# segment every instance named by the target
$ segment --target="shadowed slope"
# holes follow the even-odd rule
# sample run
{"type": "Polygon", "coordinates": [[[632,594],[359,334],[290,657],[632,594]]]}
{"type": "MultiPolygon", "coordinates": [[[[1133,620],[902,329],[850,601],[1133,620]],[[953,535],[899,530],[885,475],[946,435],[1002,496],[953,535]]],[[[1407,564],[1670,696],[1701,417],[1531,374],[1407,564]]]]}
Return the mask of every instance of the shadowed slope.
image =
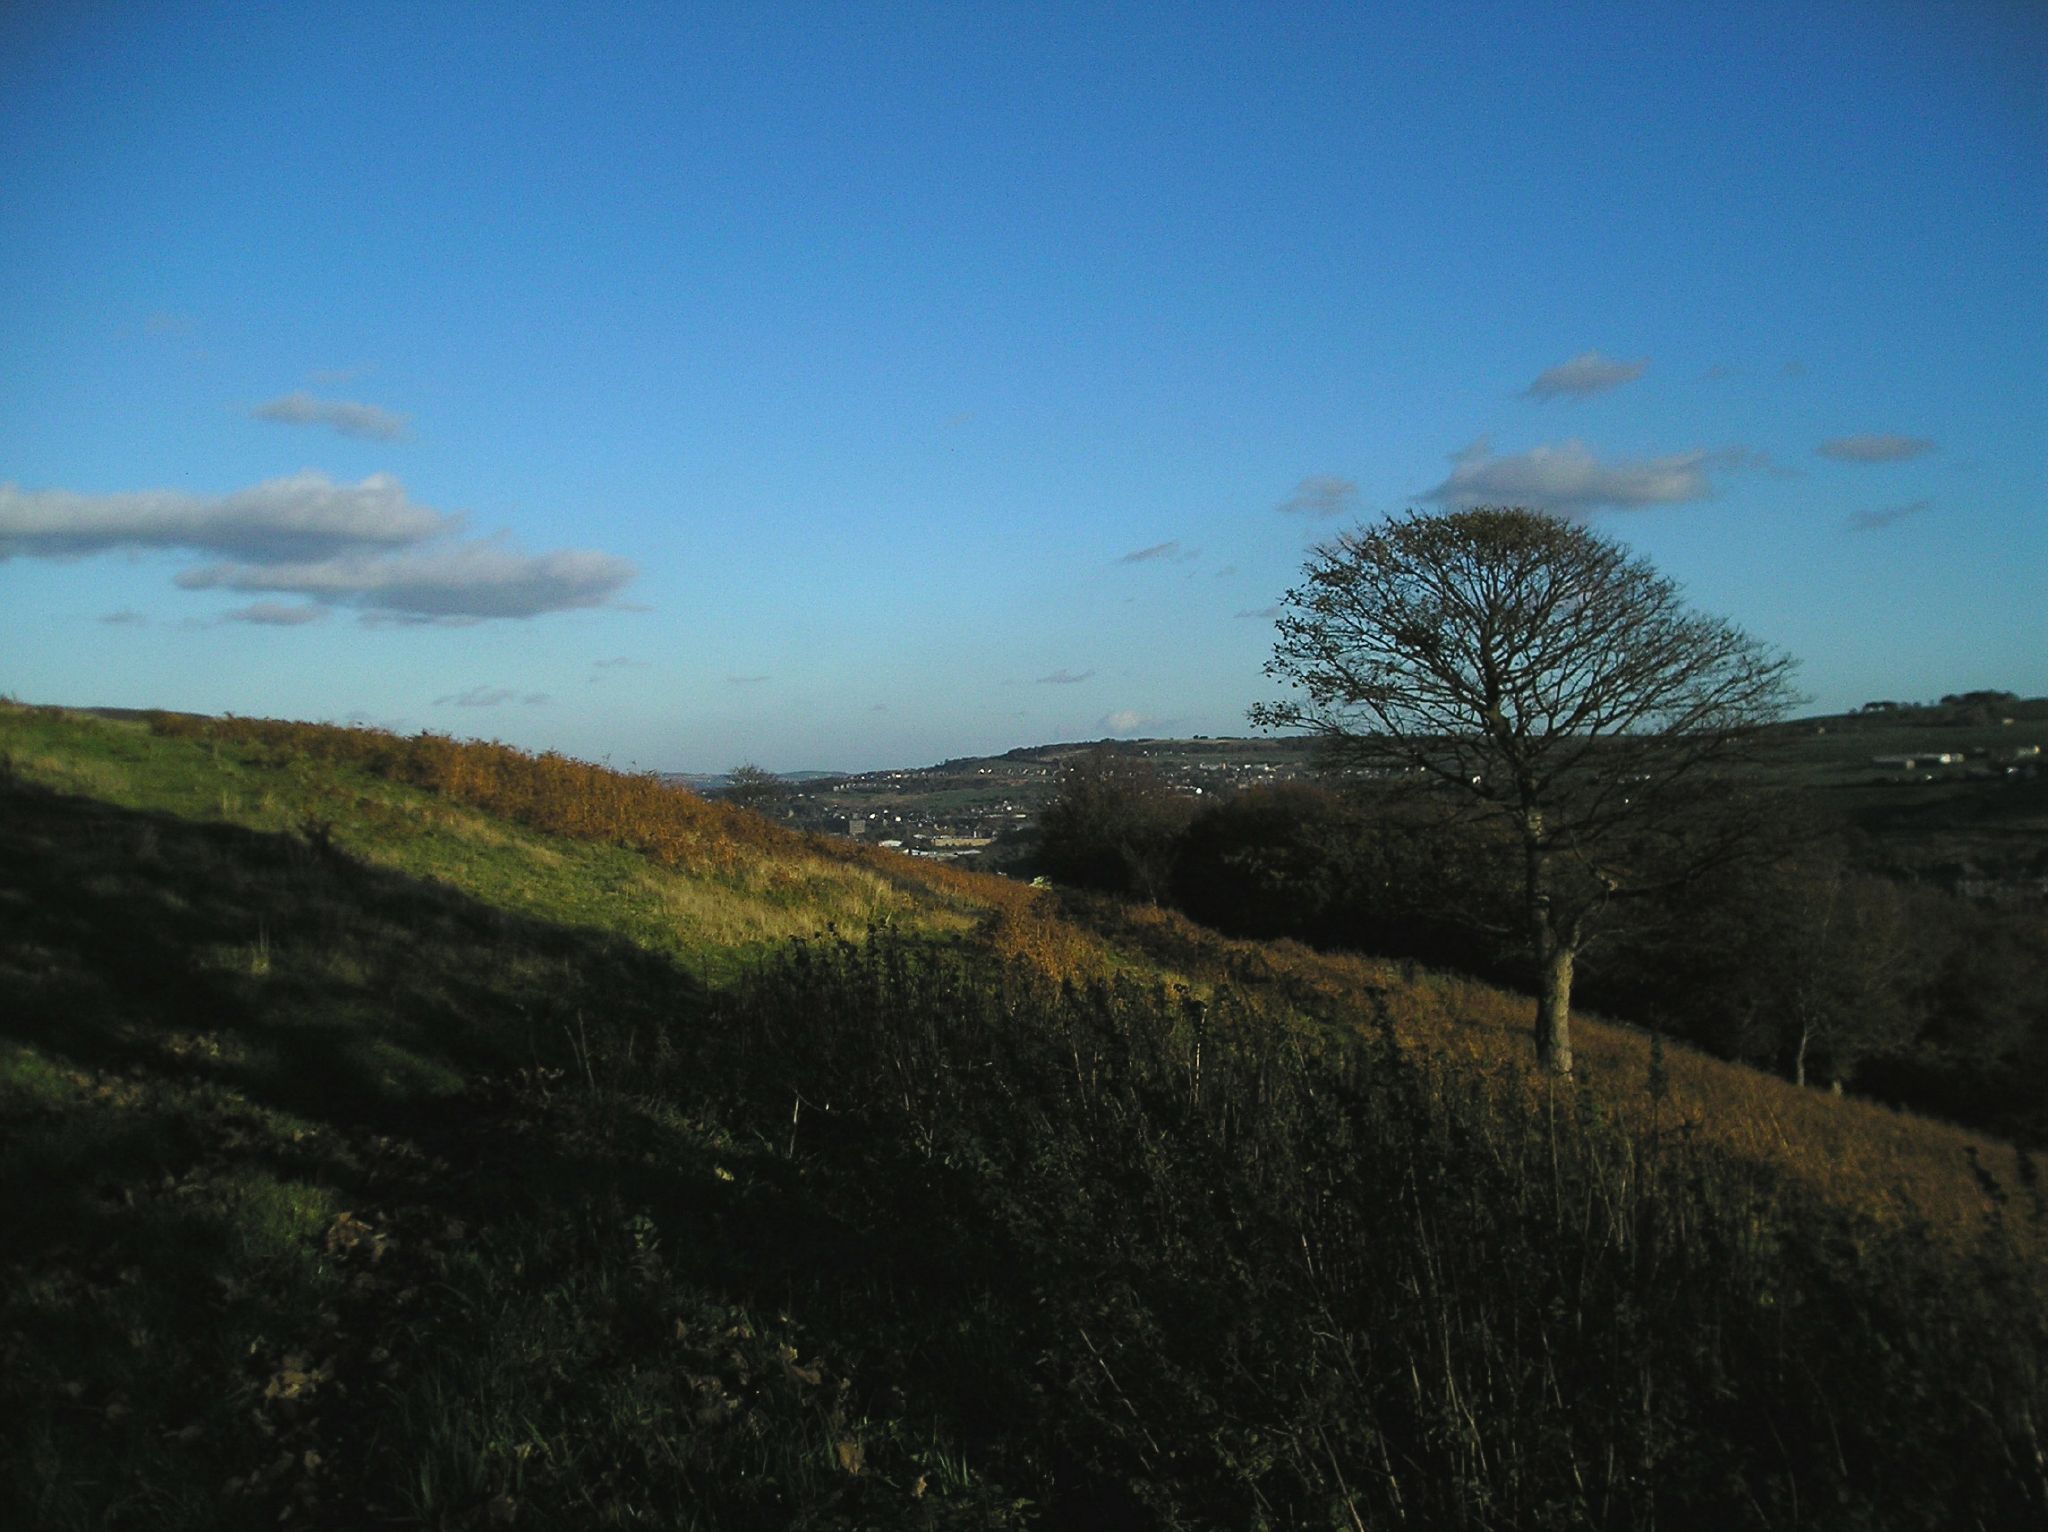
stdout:
{"type": "Polygon", "coordinates": [[[489,748],[326,737],[320,754],[282,748],[273,725],[150,730],[0,708],[0,1219],[11,1231],[0,1320],[0,1412],[34,1425],[6,1439],[0,1518],[31,1526],[492,1525],[1130,1527],[1998,1525],[2048,1512],[2039,1454],[2048,1343],[2033,1166],[1992,1142],[1831,1100],[1587,1023],[1587,1087],[1560,1095],[1522,1075],[1522,1004],[1480,986],[1215,936],[1160,912],[1046,894],[734,821],[622,785],[609,815],[534,789],[591,773],[489,748]],[[877,930],[841,917],[880,902],[877,930]]]}

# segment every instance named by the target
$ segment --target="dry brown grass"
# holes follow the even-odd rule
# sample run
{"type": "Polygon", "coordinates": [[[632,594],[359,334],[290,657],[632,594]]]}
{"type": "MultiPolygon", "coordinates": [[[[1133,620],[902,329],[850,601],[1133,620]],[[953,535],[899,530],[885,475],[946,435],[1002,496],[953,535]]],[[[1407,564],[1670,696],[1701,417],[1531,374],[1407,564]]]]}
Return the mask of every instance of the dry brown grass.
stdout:
{"type": "MultiPolygon", "coordinates": [[[[1746,1160],[1776,1168],[1835,1202],[1893,1228],[1918,1224],[1958,1242],[1976,1235],[1997,1219],[2025,1249],[2048,1261],[2048,1220],[2035,1202],[2024,1152],[1992,1137],[1853,1097],[1836,1097],[1666,1041],[1661,1048],[1664,1091],[1652,1093],[1653,1039],[1638,1029],[1582,1013],[1574,1015],[1574,1049],[1582,1083],[1606,1110],[1646,1131],[1687,1132],[1746,1160]]],[[[1241,942],[1212,933],[1174,912],[1070,898],[1073,914],[1115,943],[1127,943],[1191,977],[1276,989],[1318,1015],[1372,1017],[1381,1001],[1400,1042],[1489,1071],[1526,1070],[1537,1094],[1529,998],[1456,976],[1418,972],[1380,959],[1320,953],[1292,942],[1241,942]]]]}

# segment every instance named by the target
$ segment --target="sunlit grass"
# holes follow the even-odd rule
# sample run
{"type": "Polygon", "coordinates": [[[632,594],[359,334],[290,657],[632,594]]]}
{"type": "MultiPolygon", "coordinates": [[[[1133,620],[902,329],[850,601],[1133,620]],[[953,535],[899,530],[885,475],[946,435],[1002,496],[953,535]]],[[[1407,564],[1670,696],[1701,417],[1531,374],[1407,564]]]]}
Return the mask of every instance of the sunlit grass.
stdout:
{"type": "MultiPolygon", "coordinates": [[[[931,890],[923,878],[824,853],[812,843],[735,812],[687,800],[688,813],[710,816],[708,829],[663,839],[673,853],[664,860],[607,840],[509,822],[446,793],[387,779],[348,760],[285,756],[223,724],[220,737],[152,733],[141,725],[0,705],[0,744],[17,778],[126,806],[298,836],[317,826],[345,853],[409,875],[432,878],[511,911],[616,933],[694,965],[708,976],[729,975],[745,954],[794,937],[859,932],[879,922],[957,934],[972,925],[980,906],[953,886],[931,890]],[[723,833],[730,826],[769,837],[775,856],[738,851],[723,833]],[[69,753],[43,748],[43,742],[61,738],[74,747],[69,753]]],[[[263,939],[253,936],[246,950],[223,958],[251,968],[264,962],[263,939]]],[[[688,797],[663,788],[644,796],[662,809],[688,797]]]]}
{"type": "MultiPolygon", "coordinates": [[[[1653,1039],[1640,1030],[1580,1012],[1572,1022],[1580,1085],[1640,1130],[1680,1131],[1790,1174],[1840,1204],[1897,1226],[1922,1225],[1967,1240],[2004,1214],[2014,1197],[2038,1203],[2033,1157],[1985,1135],[1864,1100],[1796,1087],[1786,1080],[1667,1041],[1656,1045],[1661,1085],[1652,1091],[1653,1039]]],[[[1153,951],[1163,964],[1209,980],[1226,976],[1268,984],[1327,1015],[1366,1014],[1381,1002],[1403,1044],[1482,1069],[1528,1066],[1531,1000],[1480,982],[1366,957],[1321,953],[1292,942],[1253,943],[1217,936],[1171,911],[1076,899],[1072,908],[1111,939],[1153,951]]],[[[2048,1261],[2048,1226],[2039,1217],[2010,1219],[2011,1232],[2048,1261]]]]}

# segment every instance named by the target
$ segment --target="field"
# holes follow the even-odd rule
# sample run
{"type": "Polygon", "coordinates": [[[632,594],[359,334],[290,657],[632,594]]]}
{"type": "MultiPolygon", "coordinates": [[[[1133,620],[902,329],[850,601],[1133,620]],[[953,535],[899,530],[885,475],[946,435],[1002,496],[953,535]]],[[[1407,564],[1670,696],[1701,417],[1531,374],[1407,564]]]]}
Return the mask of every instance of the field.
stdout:
{"type": "Polygon", "coordinates": [[[1580,1084],[1556,1089],[1524,1075],[1527,1001],[1459,979],[1279,944],[1230,943],[1163,911],[1057,894],[788,830],[641,779],[487,746],[231,720],[107,719],[4,706],[0,707],[0,1214],[8,1223],[0,1408],[9,1417],[0,1516],[32,1527],[395,1526],[2006,1526],[2047,1515],[2048,1199],[2034,1158],[1946,1125],[1825,1096],[1582,1017],[1580,1084]]]}

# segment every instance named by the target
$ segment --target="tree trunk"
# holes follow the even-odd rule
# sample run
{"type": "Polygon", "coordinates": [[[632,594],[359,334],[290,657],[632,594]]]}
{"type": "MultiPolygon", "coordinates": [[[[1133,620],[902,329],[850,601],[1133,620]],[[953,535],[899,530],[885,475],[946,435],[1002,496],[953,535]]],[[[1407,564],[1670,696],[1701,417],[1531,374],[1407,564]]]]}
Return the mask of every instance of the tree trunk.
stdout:
{"type": "Polygon", "coordinates": [[[1553,918],[1541,811],[1533,809],[1525,810],[1524,831],[1526,895],[1531,931],[1531,946],[1539,974],[1534,1033],[1538,1066],[1557,1078],[1568,1078],[1574,1069],[1569,1030],[1569,1007],[1576,950],[1576,929],[1568,936],[1559,932],[1553,918]]]}
{"type": "Polygon", "coordinates": [[[1575,963],[1575,948],[1552,937],[1547,953],[1540,956],[1539,990],[1535,1028],[1536,1051],[1539,1064],[1555,1077],[1570,1077],[1573,1072],[1573,1055],[1570,1037],[1570,999],[1575,963]]]}

